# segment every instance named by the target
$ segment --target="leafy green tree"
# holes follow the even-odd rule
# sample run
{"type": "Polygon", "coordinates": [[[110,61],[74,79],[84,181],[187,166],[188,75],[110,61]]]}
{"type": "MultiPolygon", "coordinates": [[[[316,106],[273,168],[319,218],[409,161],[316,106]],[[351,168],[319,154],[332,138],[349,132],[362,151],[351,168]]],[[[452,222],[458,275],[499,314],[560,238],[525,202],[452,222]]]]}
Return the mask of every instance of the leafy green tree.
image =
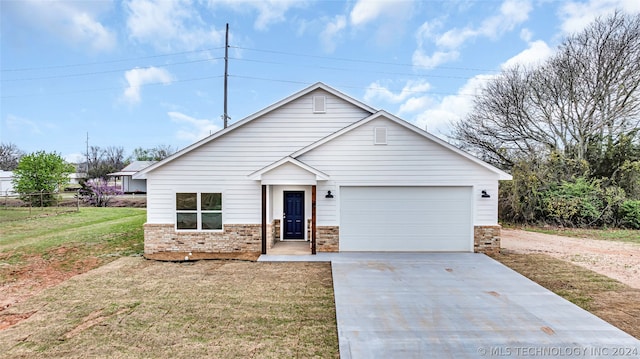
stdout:
{"type": "Polygon", "coordinates": [[[61,190],[68,181],[68,175],[76,170],[74,166],[65,162],[63,158],[57,153],[47,153],[43,151],[39,151],[34,153],[23,156],[20,160],[14,172],[13,184],[16,192],[18,192],[23,200],[29,201],[34,205],[48,206],[55,202],[55,192],[61,190]],[[35,196],[28,194],[41,193],[43,195],[35,196]]]}

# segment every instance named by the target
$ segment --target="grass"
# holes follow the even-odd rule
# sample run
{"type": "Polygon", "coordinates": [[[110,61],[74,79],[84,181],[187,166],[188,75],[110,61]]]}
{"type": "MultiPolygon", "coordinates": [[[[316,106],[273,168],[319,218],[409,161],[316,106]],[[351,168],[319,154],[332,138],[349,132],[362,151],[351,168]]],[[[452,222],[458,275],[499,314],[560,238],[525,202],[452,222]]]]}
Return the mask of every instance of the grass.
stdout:
{"type": "Polygon", "coordinates": [[[134,358],[167,357],[187,358],[196,357],[324,358],[339,357],[330,263],[266,263],[235,261],[205,261],[186,263],[157,262],[131,257],[121,259],[84,275],[73,278],[20,305],[8,309],[14,314],[31,315],[30,319],[0,332],[0,353],[16,358],[27,357],[57,358],[62,357],[121,357],[134,358]]]}
{"type": "Polygon", "coordinates": [[[625,285],[615,280],[571,263],[540,254],[517,254],[504,251],[493,257],[495,259],[546,288],[630,334],[640,339],[640,290],[625,285]]]}
{"type": "Polygon", "coordinates": [[[570,228],[551,228],[529,227],[525,227],[522,229],[529,231],[557,235],[579,238],[588,238],[593,239],[619,241],[640,244],[640,230],[624,229],[592,229],[570,228]]]}
{"type": "MultiPolygon", "coordinates": [[[[325,358],[338,357],[338,344],[330,265],[325,263],[261,263],[238,261],[208,261],[179,263],[157,262],[126,255],[142,252],[142,224],[145,219],[145,210],[126,208],[81,208],[80,212],[22,213],[0,211],[0,302],[15,282],[24,279],[27,287],[50,280],[42,273],[56,271],[82,273],[92,268],[102,266],[84,275],[71,278],[0,312],[0,357],[24,358],[95,357],[198,357],[325,358]],[[14,325],[2,330],[3,318],[12,318],[14,325]]],[[[524,255],[504,253],[494,257],[515,270],[636,337],[640,339],[640,291],[580,267],[543,255],[524,255]]]]}
{"type": "Polygon", "coordinates": [[[0,357],[24,358],[95,357],[208,357],[325,358],[338,357],[338,343],[330,265],[326,263],[262,263],[239,261],[209,261],[178,263],[149,261],[134,255],[142,253],[144,210],[128,208],[81,208],[79,212],[34,211],[29,215],[27,209],[0,210],[0,310],[0,357]]]}
{"type": "Polygon", "coordinates": [[[141,253],[142,247],[142,226],[147,215],[144,210],[128,208],[104,208],[82,207],[79,212],[57,212],[53,209],[47,210],[34,209],[30,215],[29,210],[24,208],[20,209],[0,210],[2,216],[0,220],[0,255],[10,253],[47,255],[47,251],[63,246],[84,247],[80,254],[94,255],[107,254],[115,250],[123,250],[125,254],[141,253]]]}

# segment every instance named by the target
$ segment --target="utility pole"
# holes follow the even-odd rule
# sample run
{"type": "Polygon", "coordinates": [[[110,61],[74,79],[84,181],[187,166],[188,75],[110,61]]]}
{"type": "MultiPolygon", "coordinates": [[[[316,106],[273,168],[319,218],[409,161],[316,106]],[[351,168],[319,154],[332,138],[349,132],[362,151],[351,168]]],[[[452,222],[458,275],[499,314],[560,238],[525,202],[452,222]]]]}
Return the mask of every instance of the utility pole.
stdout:
{"type": "Polygon", "coordinates": [[[225,47],[225,55],[224,59],[225,59],[224,82],[224,109],[223,118],[224,128],[227,128],[228,124],[228,120],[227,99],[227,94],[228,72],[228,52],[229,44],[228,40],[229,36],[229,25],[227,22],[226,26],[225,47]]]}
{"type": "Polygon", "coordinates": [[[89,135],[87,131],[86,136],[86,172],[88,175],[89,171],[89,135]]]}

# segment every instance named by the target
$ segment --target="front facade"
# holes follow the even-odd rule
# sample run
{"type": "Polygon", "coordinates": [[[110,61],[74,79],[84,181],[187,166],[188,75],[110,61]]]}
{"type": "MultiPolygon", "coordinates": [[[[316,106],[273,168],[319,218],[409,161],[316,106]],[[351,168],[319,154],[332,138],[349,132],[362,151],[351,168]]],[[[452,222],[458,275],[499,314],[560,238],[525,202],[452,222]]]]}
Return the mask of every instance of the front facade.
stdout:
{"type": "Polygon", "coordinates": [[[377,111],[319,82],[137,173],[133,179],[146,178],[148,218],[145,227],[145,253],[172,252],[197,252],[214,253],[255,252],[266,253],[276,241],[301,240],[310,242],[310,252],[323,251],[433,251],[491,252],[499,248],[499,227],[497,221],[498,181],[510,179],[509,175],[461,151],[420,129],[384,111],[377,111]]]}

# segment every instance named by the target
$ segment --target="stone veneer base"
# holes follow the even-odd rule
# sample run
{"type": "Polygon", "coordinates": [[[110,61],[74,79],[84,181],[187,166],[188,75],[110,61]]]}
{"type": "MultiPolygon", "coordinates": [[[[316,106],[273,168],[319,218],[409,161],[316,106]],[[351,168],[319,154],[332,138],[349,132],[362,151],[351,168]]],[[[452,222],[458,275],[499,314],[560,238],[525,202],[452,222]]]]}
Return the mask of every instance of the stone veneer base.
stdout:
{"type": "Polygon", "coordinates": [[[489,225],[485,226],[474,226],[474,252],[479,253],[483,253],[488,255],[492,255],[500,253],[500,245],[501,247],[500,237],[501,225],[489,225]]]}
{"type": "MultiPolygon", "coordinates": [[[[144,224],[144,254],[150,254],[162,252],[197,252],[220,253],[255,252],[261,252],[261,224],[234,224],[224,225],[222,232],[183,231],[176,231],[172,224],[144,224]]],[[[495,254],[500,253],[500,225],[474,226],[474,253],[495,254]]],[[[317,252],[339,252],[339,226],[317,226],[316,246],[317,252]]],[[[280,225],[279,221],[274,221],[268,227],[268,247],[272,246],[275,240],[279,237],[280,225]]]]}
{"type": "Polygon", "coordinates": [[[161,252],[199,252],[212,253],[261,252],[261,224],[227,224],[223,226],[223,231],[219,232],[195,231],[176,231],[173,224],[144,224],[144,254],[151,254],[161,252]]]}

